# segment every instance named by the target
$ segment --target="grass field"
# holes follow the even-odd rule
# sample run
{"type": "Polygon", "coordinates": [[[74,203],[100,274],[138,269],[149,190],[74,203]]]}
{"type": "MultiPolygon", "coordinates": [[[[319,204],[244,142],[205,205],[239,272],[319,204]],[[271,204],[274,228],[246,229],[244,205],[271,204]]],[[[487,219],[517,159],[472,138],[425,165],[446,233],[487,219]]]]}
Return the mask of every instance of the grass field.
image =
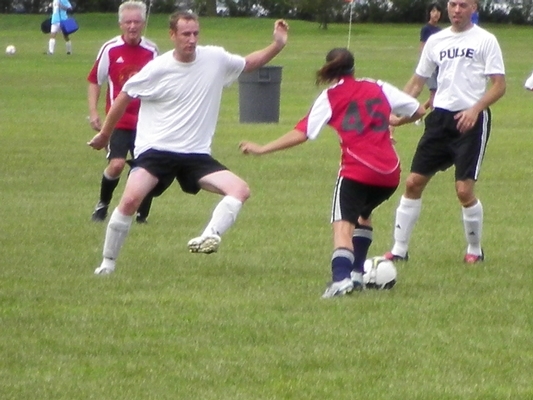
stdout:
{"type": "MultiPolygon", "coordinates": [[[[531,239],[533,233],[531,112],[533,96],[521,87],[533,66],[530,27],[489,26],[498,37],[506,60],[508,92],[493,108],[493,131],[477,192],[485,208],[484,248],[487,258],[484,264],[466,267],[461,261],[465,249],[460,208],[454,195],[452,171],[437,175],[425,194],[422,214],[413,236],[409,263],[399,265],[399,283],[389,292],[370,291],[331,301],[319,299],[328,277],[332,246],[329,222],[330,198],[340,156],[335,136],[326,130],[316,142],[258,159],[240,155],[237,146],[242,138],[266,142],[291,129],[321,89],[314,86],[314,73],[331,47],[347,45],[347,25],[332,25],[324,32],[314,23],[291,21],[290,44],[272,64],[283,66],[280,124],[238,124],[238,84],[226,90],[212,154],[249,182],[253,193],[234,227],[224,236],[220,252],[210,256],[188,254],[186,242],[201,232],[218,198],[210,194],[184,195],[176,185],[155,201],[148,226],[133,226],[113,277],[94,277],[93,271],[100,261],[105,225],[89,222],[105,162],[104,153],[91,151],[85,144],[93,135],[87,123],[86,78],[100,44],[118,33],[115,15],[78,15],[81,30],[72,36],[74,55],[64,55],[64,42],[59,37],[54,57],[42,55],[48,39],[38,31],[42,16],[0,16],[0,46],[17,45],[16,56],[0,55],[0,399],[478,399],[533,399],[533,335],[531,239]]],[[[419,27],[403,25],[355,25],[350,48],[356,53],[358,75],[381,78],[403,88],[417,61],[419,27]]],[[[201,43],[224,45],[229,51],[245,54],[271,43],[272,19],[202,19],[201,43]]],[[[389,249],[392,239],[392,222],[401,190],[374,214],[374,242],[369,255],[378,255],[389,249]]],[[[422,128],[413,125],[397,129],[398,148],[406,172],[422,128]]],[[[164,50],[170,49],[165,16],[152,15],[147,34],[164,50]]],[[[112,204],[116,203],[123,187],[123,179],[112,204]]]]}

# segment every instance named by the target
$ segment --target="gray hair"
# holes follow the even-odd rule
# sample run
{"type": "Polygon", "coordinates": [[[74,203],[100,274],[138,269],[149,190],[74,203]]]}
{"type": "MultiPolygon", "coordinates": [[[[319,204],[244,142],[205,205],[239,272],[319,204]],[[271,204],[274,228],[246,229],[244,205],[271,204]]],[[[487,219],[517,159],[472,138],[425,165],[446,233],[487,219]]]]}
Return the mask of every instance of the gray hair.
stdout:
{"type": "Polygon", "coordinates": [[[126,10],[136,10],[140,11],[143,21],[146,21],[146,17],[147,9],[145,2],[133,0],[129,0],[124,2],[119,6],[118,12],[118,16],[119,24],[122,20],[123,16],[123,11],[126,10]]]}

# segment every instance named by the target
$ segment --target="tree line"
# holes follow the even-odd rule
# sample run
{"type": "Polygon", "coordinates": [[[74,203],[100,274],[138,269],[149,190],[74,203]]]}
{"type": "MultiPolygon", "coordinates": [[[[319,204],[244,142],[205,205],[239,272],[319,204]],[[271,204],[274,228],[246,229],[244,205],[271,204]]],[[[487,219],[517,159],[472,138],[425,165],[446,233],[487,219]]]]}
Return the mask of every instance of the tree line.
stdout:
{"type": "MultiPolygon", "coordinates": [[[[390,23],[421,23],[427,20],[426,9],[431,0],[351,0],[292,0],[144,0],[152,13],[165,13],[169,14],[178,9],[190,9],[203,16],[234,17],[264,17],[294,19],[316,21],[323,29],[331,22],[346,22],[350,20],[355,22],[390,23]]],[[[533,0],[479,0],[480,21],[498,23],[533,24],[533,0]]],[[[29,13],[49,13],[51,0],[0,0],[0,13],[22,12],[29,13]]],[[[116,12],[122,0],[71,0],[75,13],[102,12],[116,12]]],[[[447,0],[437,0],[445,10],[447,0]]]]}

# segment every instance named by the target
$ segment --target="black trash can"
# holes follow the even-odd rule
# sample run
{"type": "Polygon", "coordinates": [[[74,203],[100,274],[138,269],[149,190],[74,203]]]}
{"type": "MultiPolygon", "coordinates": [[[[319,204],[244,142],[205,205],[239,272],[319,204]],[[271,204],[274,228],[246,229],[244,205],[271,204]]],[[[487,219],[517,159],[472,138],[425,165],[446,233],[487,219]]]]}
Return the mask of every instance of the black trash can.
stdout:
{"type": "Polygon", "coordinates": [[[282,66],[264,66],[254,71],[242,73],[239,77],[239,101],[240,123],[275,123],[279,122],[280,104],[280,90],[282,70],[282,66]]]}

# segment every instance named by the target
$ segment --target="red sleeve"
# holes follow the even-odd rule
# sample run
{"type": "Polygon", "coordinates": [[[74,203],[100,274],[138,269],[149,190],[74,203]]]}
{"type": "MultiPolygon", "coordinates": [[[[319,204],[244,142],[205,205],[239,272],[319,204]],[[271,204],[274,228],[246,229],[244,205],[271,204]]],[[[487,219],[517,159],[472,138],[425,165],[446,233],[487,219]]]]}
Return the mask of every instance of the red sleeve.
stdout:
{"type": "Polygon", "coordinates": [[[97,69],[99,60],[97,60],[94,64],[92,68],[87,77],[87,81],[94,84],[98,84],[97,77],[97,69]]]}
{"type": "Polygon", "coordinates": [[[303,118],[295,125],[294,129],[299,131],[306,135],[307,131],[308,121],[309,114],[308,114],[303,118]]]}

